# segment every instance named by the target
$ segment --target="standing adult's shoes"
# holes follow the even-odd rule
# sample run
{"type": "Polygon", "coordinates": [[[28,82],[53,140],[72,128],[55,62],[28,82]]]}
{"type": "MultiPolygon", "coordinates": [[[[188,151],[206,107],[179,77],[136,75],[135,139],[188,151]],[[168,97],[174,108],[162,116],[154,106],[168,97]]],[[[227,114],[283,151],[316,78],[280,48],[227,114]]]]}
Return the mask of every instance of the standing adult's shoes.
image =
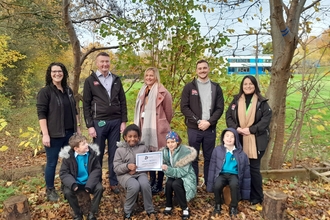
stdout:
{"type": "Polygon", "coordinates": [[[46,191],[46,196],[48,201],[52,201],[55,202],[59,200],[59,196],[56,191],[54,187],[52,188],[47,188],[46,191]]]}

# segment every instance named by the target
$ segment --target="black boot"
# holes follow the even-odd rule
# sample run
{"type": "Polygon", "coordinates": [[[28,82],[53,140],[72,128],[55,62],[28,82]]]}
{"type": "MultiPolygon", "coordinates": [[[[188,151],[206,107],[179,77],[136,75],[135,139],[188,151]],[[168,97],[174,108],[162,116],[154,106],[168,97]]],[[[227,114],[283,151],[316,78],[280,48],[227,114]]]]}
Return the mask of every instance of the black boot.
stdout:
{"type": "Polygon", "coordinates": [[[231,218],[233,216],[236,217],[238,213],[237,207],[230,207],[230,214],[229,212],[231,218]]]}
{"type": "Polygon", "coordinates": [[[160,185],[156,183],[151,189],[153,195],[155,195],[163,191],[162,185],[160,185]]]}
{"type": "Polygon", "coordinates": [[[216,204],[214,208],[213,215],[215,216],[216,215],[220,215],[221,211],[221,204],[216,204]]]}

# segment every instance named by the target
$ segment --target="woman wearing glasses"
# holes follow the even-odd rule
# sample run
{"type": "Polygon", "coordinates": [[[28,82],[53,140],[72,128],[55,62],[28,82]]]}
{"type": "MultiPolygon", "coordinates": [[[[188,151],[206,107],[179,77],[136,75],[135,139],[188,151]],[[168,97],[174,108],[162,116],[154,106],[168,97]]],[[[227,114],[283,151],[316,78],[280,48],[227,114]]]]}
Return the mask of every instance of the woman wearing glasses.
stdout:
{"type": "Polygon", "coordinates": [[[42,142],[45,148],[47,160],[45,171],[46,193],[48,201],[57,201],[59,197],[55,189],[54,183],[56,167],[58,159],[58,155],[62,147],[68,145],[68,141],[74,132],[80,133],[78,112],[77,112],[75,99],[72,91],[67,84],[68,72],[65,66],[61,63],[51,63],[47,69],[45,78],[46,80],[46,85],[39,92],[37,98],[37,110],[39,122],[42,134],[42,142]]]}

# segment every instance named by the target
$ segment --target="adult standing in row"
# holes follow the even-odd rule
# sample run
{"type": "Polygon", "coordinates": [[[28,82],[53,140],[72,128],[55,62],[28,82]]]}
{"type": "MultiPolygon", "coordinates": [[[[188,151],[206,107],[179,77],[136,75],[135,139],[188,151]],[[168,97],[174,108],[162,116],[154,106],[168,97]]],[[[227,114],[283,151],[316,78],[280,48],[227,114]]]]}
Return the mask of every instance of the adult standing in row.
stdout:
{"type": "MultiPolygon", "coordinates": [[[[154,67],[149,67],[144,74],[144,83],[138,94],[136,102],[134,118],[134,123],[140,127],[142,132],[142,136],[141,140],[148,146],[150,151],[157,151],[161,148],[166,146],[166,135],[170,130],[170,123],[173,117],[172,102],[172,96],[164,86],[160,83],[160,75],[158,69],[154,67]]],[[[150,184],[152,187],[152,193],[155,194],[162,191],[162,186],[164,174],[161,170],[157,172],[157,177],[155,171],[150,171],[150,184]]]]}
{"type": "Polygon", "coordinates": [[[206,184],[208,176],[209,165],[212,153],[215,146],[216,134],[216,125],[224,110],[224,101],[222,89],[218,84],[210,80],[208,76],[210,71],[209,65],[206,60],[199,60],[196,65],[197,79],[195,79],[184,87],[181,97],[181,111],[185,117],[185,123],[188,129],[188,137],[189,145],[195,148],[197,152],[197,159],[192,163],[197,179],[197,185],[198,183],[198,175],[199,171],[198,162],[200,148],[202,147],[204,159],[204,179],[206,184]]]}
{"type": "Polygon", "coordinates": [[[261,95],[257,80],[254,76],[248,75],[242,79],[239,92],[234,98],[229,107],[226,113],[226,120],[227,126],[236,129],[240,136],[241,142],[243,146],[243,149],[249,158],[251,179],[251,186],[250,201],[252,205],[262,203],[263,199],[262,178],[260,171],[260,167],[261,159],[264,154],[269,141],[269,126],[271,119],[272,111],[267,102],[268,100],[261,95]]]}
{"type": "Polygon", "coordinates": [[[109,71],[110,65],[110,58],[108,54],[104,52],[100,52],[96,58],[96,65],[98,69],[96,72],[92,71],[92,73],[85,81],[83,95],[83,107],[85,120],[89,135],[100,148],[100,154],[99,158],[102,166],[103,157],[105,150],[105,142],[107,139],[108,149],[108,163],[110,187],[113,192],[117,194],[120,192],[117,186],[118,185],[118,181],[113,169],[113,160],[117,147],[116,142],[120,140],[120,134],[125,129],[127,120],[127,110],[126,99],[123,87],[119,77],[109,71]]]}
{"type": "Polygon", "coordinates": [[[45,171],[46,192],[47,200],[50,201],[57,201],[59,197],[55,189],[54,184],[55,175],[59,152],[64,146],[68,145],[68,141],[75,131],[76,132],[80,133],[80,128],[79,119],[76,107],[76,103],[74,97],[73,92],[67,83],[68,76],[68,72],[65,66],[61,63],[56,63],[54,62],[49,65],[46,72],[46,86],[39,91],[37,98],[37,112],[42,135],[42,142],[45,147],[47,161],[45,171]]]}

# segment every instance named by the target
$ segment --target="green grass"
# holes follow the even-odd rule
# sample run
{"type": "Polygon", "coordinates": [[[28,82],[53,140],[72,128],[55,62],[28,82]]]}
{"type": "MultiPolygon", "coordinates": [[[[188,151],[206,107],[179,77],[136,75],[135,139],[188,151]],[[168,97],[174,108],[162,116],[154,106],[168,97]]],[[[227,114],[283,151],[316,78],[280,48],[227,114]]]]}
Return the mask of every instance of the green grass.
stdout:
{"type": "MultiPolygon", "coordinates": [[[[311,104],[312,109],[307,112],[304,116],[304,122],[301,133],[301,137],[300,148],[299,153],[302,158],[308,157],[319,158],[325,160],[330,157],[329,148],[330,132],[329,128],[330,120],[330,111],[329,107],[330,91],[330,76],[326,76],[328,77],[323,78],[320,84],[323,88],[321,90],[315,98],[313,98],[313,92],[310,94],[311,96],[307,103],[307,104],[311,104]]],[[[287,98],[286,103],[287,107],[286,114],[286,135],[287,139],[292,130],[292,123],[296,116],[296,110],[299,106],[302,98],[302,93],[298,91],[294,92],[292,87],[288,92],[289,96],[287,98]]],[[[302,75],[295,75],[291,83],[300,83],[302,75]]]]}

